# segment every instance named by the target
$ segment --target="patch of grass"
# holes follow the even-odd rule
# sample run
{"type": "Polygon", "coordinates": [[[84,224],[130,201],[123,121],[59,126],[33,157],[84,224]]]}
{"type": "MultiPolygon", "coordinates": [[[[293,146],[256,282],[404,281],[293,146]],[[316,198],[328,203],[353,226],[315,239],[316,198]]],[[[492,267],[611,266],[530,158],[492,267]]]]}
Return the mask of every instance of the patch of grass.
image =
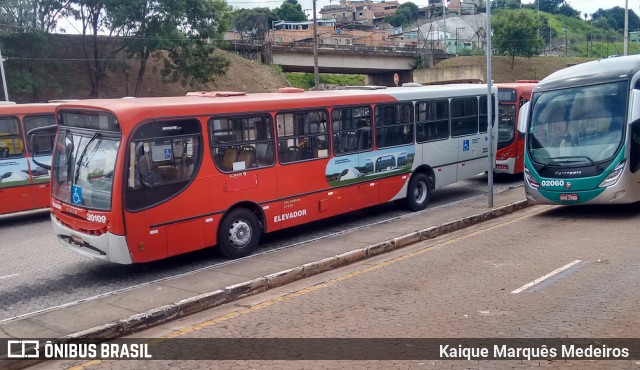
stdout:
{"type": "MultiPolygon", "coordinates": [[[[331,74],[319,74],[319,80],[321,84],[327,84],[343,86],[360,86],[364,85],[365,77],[364,75],[353,75],[331,74]]],[[[291,86],[306,89],[314,87],[314,73],[285,73],[287,80],[291,86]]]]}

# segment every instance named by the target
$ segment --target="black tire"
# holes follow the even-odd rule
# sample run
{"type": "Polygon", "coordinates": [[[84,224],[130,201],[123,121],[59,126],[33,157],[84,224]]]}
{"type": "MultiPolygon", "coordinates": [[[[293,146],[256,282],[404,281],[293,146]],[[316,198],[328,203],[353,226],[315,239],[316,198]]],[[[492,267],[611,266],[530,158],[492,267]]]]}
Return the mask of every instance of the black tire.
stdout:
{"type": "Polygon", "coordinates": [[[239,208],[231,211],[223,220],[220,225],[218,232],[218,243],[221,252],[226,258],[234,259],[248,256],[253,252],[258,244],[260,238],[261,232],[258,220],[255,214],[247,209],[243,208],[239,208]]]}
{"type": "Polygon", "coordinates": [[[412,177],[409,183],[407,191],[407,195],[404,201],[406,207],[413,211],[419,211],[425,209],[430,200],[431,194],[431,182],[427,175],[423,173],[415,173],[412,177]]]}

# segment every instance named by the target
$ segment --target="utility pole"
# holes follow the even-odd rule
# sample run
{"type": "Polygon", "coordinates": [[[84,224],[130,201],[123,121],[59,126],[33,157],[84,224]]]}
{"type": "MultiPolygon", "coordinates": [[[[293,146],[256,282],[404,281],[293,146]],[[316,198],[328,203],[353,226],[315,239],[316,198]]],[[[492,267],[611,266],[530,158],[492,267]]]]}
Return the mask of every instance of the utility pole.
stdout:
{"type": "Polygon", "coordinates": [[[493,129],[492,112],[493,108],[492,101],[492,93],[491,95],[492,85],[491,60],[492,56],[491,39],[491,7],[490,0],[487,0],[486,18],[487,28],[486,32],[487,48],[486,60],[487,68],[487,117],[488,123],[487,128],[489,152],[488,155],[488,207],[493,209],[493,167],[495,154],[493,152],[493,129]]]}
{"type": "Polygon", "coordinates": [[[566,27],[563,27],[565,42],[565,56],[569,55],[568,54],[568,52],[567,48],[568,50],[567,35],[567,31],[566,27]]]}
{"type": "Polygon", "coordinates": [[[628,36],[629,32],[628,27],[628,0],[625,0],[625,4],[624,23],[624,38],[623,45],[624,43],[623,50],[623,55],[626,56],[628,55],[628,36]]]}
{"type": "Polygon", "coordinates": [[[2,79],[2,82],[4,90],[5,101],[9,101],[8,91],[7,87],[7,83],[4,70],[3,64],[4,60],[2,57],[1,50],[0,53],[0,71],[2,79]]]}
{"type": "Polygon", "coordinates": [[[444,34],[444,38],[445,50],[448,55],[449,50],[448,52],[447,32],[446,25],[446,1],[448,0],[442,0],[443,16],[443,22],[444,34]]]}
{"type": "Polygon", "coordinates": [[[458,55],[458,31],[461,30],[465,29],[465,27],[456,27],[456,55],[458,55]]]}
{"type": "Polygon", "coordinates": [[[318,57],[317,34],[316,0],[313,0],[313,40],[314,62],[314,80],[315,88],[318,88],[319,84],[319,80],[318,57]]]}

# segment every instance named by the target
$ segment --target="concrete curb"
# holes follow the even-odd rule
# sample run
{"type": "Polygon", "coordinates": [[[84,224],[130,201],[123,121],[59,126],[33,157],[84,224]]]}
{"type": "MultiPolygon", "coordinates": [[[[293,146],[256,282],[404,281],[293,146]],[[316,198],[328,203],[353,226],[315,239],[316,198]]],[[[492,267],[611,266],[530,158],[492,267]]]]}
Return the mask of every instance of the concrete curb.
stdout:
{"type": "Polygon", "coordinates": [[[225,289],[203,294],[160,307],[150,311],[65,336],[64,338],[87,338],[114,339],[179,318],[227,303],[299,280],[366,259],[422,241],[434,238],[449,233],[526,208],[529,204],[525,199],[507,205],[459,219],[454,221],[420,230],[386,241],[303,265],[248,281],[230,286],[225,289]]]}
{"type": "MultiPolygon", "coordinates": [[[[363,248],[354,250],[258,278],[178,301],[152,310],[61,337],[57,341],[63,341],[67,339],[86,338],[108,340],[118,338],[158,325],[202,311],[299,280],[360,261],[413,244],[472,226],[525,208],[529,205],[527,200],[523,200],[449,222],[413,232],[363,248]]],[[[2,369],[19,369],[33,365],[41,360],[19,360],[3,362],[2,369]]]]}

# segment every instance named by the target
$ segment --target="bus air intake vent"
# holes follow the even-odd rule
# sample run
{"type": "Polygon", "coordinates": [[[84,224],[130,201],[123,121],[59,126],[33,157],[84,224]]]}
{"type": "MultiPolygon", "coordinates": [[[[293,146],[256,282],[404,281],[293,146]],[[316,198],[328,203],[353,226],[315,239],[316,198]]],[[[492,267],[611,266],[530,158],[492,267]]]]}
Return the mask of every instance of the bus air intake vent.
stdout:
{"type": "Polygon", "coordinates": [[[279,88],[278,91],[280,93],[300,93],[305,92],[305,90],[300,88],[290,87],[279,88]]]}

